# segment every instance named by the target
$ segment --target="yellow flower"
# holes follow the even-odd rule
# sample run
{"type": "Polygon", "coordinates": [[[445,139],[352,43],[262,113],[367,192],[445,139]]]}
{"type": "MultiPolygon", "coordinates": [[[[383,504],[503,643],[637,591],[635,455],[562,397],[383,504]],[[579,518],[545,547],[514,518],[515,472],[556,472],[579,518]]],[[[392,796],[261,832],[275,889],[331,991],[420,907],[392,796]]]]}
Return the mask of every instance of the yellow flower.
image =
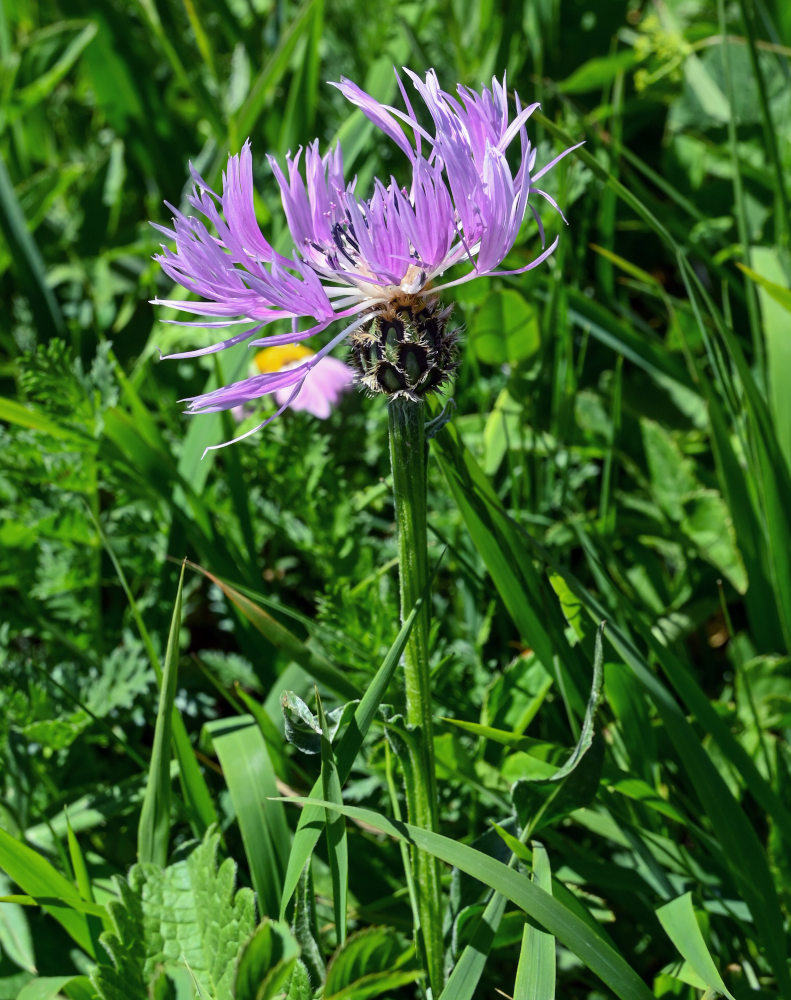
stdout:
{"type": "Polygon", "coordinates": [[[299,343],[291,343],[259,350],[254,358],[256,366],[261,373],[271,373],[280,371],[287,367],[304,360],[315,353],[299,343]]]}

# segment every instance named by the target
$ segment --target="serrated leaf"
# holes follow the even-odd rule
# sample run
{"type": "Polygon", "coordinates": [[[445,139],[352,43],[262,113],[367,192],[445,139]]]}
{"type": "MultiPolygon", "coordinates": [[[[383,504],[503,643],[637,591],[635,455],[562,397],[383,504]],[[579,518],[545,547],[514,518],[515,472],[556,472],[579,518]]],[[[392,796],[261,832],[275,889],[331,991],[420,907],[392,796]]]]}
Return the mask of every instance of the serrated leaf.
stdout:
{"type": "Polygon", "coordinates": [[[139,863],[132,868],[127,879],[115,879],[120,899],[107,904],[114,930],[102,935],[101,940],[112,961],[112,965],[101,964],[91,972],[91,979],[102,1000],[149,1000],[149,991],[163,970],[178,972],[188,970],[202,996],[214,1000],[233,1000],[232,985],[241,944],[252,934],[254,927],[254,898],[251,889],[243,888],[234,893],[235,865],[230,858],[217,867],[218,834],[211,832],[185,859],[163,869],[152,863],[139,863]]]}
{"type": "Polygon", "coordinates": [[[286,1000],[312,1000],[314,992],[311,986],[310,979],[307,969],[302,961],[298,960],[293,970],[286,997],[286,1000]]]}
{"type": "Polygon", "coordinates": [[[234,1000],[271,1000],[276,996],[282,996],[283,988],[291,976],[299,956],[300,948],[286,923],[265,919],[245,946],[240,958],[233,992],[234,1000]]]}

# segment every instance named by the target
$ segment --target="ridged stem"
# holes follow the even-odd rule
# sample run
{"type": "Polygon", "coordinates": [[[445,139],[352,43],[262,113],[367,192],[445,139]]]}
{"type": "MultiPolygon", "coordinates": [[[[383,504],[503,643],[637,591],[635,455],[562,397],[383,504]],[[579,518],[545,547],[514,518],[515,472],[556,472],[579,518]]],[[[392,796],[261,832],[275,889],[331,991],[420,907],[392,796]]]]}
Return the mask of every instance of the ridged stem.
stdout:
{"type": "MultiPolygon", "coordinates": [[[[428,578],[426,507],[426,450],[424,404],[402,399],[391,399],[389,403],[389,433],[395,512],[398,531],[401,619],[405,619],[426,589],[428,578]]],[[[413,825],[436,832],[438,825],[438,806],[434,754],[429,662],[429,601],[424,601],[409,638],[404,655],[404,671],[407,721],[416,736],[416,762],[404,768],[408,817],[413,825]]],[[[429,980],[434,998],[440,995],[443,983],[442,909],[439,864],[436,858],[412,847],[412,866],[429,980]]]]}

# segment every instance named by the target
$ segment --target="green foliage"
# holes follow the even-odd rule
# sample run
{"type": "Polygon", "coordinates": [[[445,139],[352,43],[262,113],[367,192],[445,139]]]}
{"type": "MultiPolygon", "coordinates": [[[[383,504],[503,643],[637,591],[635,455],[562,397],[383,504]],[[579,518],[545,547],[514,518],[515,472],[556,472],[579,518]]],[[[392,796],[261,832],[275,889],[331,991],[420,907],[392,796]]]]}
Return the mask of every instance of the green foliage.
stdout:
{"type": "Polygon", "coordinates": [[[113,964],[99,964],[90,975],[101,1000],[148,1000],[150,989],[164,989],[163,980],[185,981],[185,971],[193,982],[198,995],[219,1000],[232,999],[240,946],[253,933],[255,906],[252,892],[245,888],[234,891],[236,866],[229,858],[217,866],[218,834],[212,832],[182,860],[163,868],[150,862],[140,863],[132,867],[127,878],[117,878],[115,883],[119,898],[107,906],[113,926],[101,939],[113,964]]]}
{"type": "Polygon", "coordinates": [[[540,344],[537,310],[515,291],[510,289],[503,289],[488,296],[475,313],[469,328],[469,346],[479,359],[489,365],[517,364],[530,358],[538,351],[540,344]]]}
{"type": "MultiPolygon", "coordinates": [[[[233,990],[234,1000],[272,1000],[283,995],[283,988],[296,973],[297,980],[301,981],[301,974],[295,971],[299,955],[299,947],[286,924],[265,920],[256,930],[241,952],[233,990]]],[[[299,987],[295,985],[294,992],[298,994],[299,987]]]]}
{"type": "Polygon", "coordinates": [[[329,1000],[365,1000],[385,994],[415,980],[420,973],[415,969],[412,949],[390,928],[370,927],[351,936],[333,956],[328,966],[323,995],[329,1000]]]}
{"type": "MultiPolygon", "coordinates": [[[[81,0],[11,0],[0,11],[0,594],[0,998],[159,997],[415,998],[425,989],[401,849],[407,836],[444,860],[446,996],[639,997],[699,999],[701,992],[789,1000],[791,640],[791,439],[788,319],[791,282],[789,5],[778,0],[471,3],[382,4],[216,0],[91,5],[81,0]],[[228,413],[186,420],[177,401],[246,375],[247,351],[159,364],[162,352],[209,344],[210,331],[168,325],[174,314],[146,303],[173,291],[153,261],[169,201],[185,210],[189,160],[216,189],[228,154],[251,136],[261,229],[286,254],[290,243],[265,155],[338,138],[361,193],[374,175],[405,180],[399,154],[324,81],[350,76],[381,99],[397,103],[394,64],[474,86],[507,69],[509,87],[543,106],[529,121],[539,165],[582,137],[586,145],[540,180],[565,211],[568,228],[535,203],[559,248],[542,269],[457,286],[454,318],[463,332],[452,414],[430,440],[428,504],[432,673],[441,830],[435,839],[394,822],[403,806],[398,765],[384,736],[404,707],[398,665],[410,630],[400,629],[385,408],[350,394],[327,421],[289,412],[238,448],[202,454],[235,431],[228,413]],[[157,864],[135,864],[145,787],[158,808],[157,864]],[[164,710],[156,708],[181,559],[189,557],[176,624],[164,710]],[[590,695],[593,663],[603,666],[603,686],[590,695]],[[310,795],[302,809],[273,800],[310,795]]],[[[503,269],[519,268],[539,243],[529,217],[503,269]]]]}
{"type": "MultiPolygon", "coordinates": [[[[523,931],[519,961],[514,988],[514,1000],[554,1000],[556,984],[555,948],[552,936],[534,926],[526,925],[523,931]]],[[[551,870],[547,852],[541,844],[533,841],[534,879],[540,887],[551,894],[552,890],[551,870]]]]}
{"type": "Polygon", "coordinates": [[[291,839],[282,805],[274,799],[277,793],[276,777],[263,735],[250,715],[215,721],[208,727],[219,762],[223,769],[225,779],[241,833],[253,886],[257,894],[259,913],[272,915],[278,912],[281,890],[291,839]]]}

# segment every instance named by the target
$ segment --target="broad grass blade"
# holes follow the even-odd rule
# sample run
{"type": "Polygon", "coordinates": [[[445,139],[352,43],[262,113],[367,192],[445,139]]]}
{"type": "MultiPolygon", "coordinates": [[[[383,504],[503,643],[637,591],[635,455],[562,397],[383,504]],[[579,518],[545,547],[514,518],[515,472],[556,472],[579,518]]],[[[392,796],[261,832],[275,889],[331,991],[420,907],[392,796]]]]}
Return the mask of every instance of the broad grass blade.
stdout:
{"type": "Polygon", "coordinates": [[[290,835],[283,807],[279,801],[272,801],[278,794],[275,775],[262,734],[252,716],[242,716],[227,720],[217,720],[207,726],[229,790],[239,825],[254,889],[257,893],[259,913],[272,916],[277,914],[286,862],[289,853],[290,835]]]}
{"type": "Polygon", "coordinates": [[[58,423],[36,408],[5,398],[0,398],[0,419],[16,425],[45,433],[57,439],[71,441],[86,441],[84,436],[58,423]]]}
{"type": "Polygon", "coordinates": [[[733,1000],[735,999],[723,982],[705,942],[696,918],[692,900],[692,894],[689,892],[657,909],[656,914],[662,926],[677,949],[693,970],[709,988],[733,1000]]]}
{"type": "Polygon", "coordinates": [[[71,907],[83,903],[76,887],[37,852],[0,829],[0,865],[10,878],[32,897],[48,901],[41,903],[42,908],[56,919],[79,946],[96,960],[92,936],[87,915],[71,907]]]}
{"type": "Polygon", "coordinates": [[[39,977],[25,985],[19,993],[17,1000],[55,1000],[68,988],[68,996],[73,997],[78,995],[76,990],[80,988],[85,991],[85,996],[93,996],[94,992],[87,976],[69,974],[71,975],[39,977]]]}
{"type": "Polygon", "coordinates": [[[766,376],[770,405],[779,444],[787,465],[791,469],[791,396],[787,391],[787,374],[791,367],[791,339],[788,335],[791,309],[791,296],[780,255],[774,247],[751,247],[751,257],[754,270],[739,264],[741,270],[756,284],[766,350],[766,376]]]}
{"type": "MultiPolygon", "coordinates": [[[[528,923],[523,930],[522,944],[514,989],[513,1000],[555,1000],[556,969],[555,964],[555,942],[553,936],[528,923]]],[[[551,895],[552,891],[551,867],[546,849],[539,842],[533,842],[533,869],[535,885],[551,895]]]]}

